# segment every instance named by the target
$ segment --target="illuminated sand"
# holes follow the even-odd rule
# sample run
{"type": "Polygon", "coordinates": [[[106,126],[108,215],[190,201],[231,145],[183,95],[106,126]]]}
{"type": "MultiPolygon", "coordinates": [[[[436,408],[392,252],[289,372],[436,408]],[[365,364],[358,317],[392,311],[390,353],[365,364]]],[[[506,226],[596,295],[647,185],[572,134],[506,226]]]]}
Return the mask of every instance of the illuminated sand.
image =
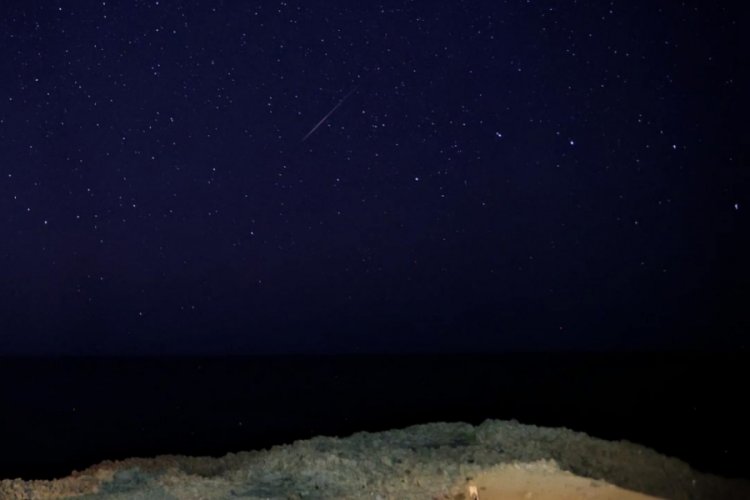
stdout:
{"type": "MultiPolygon", "coordinates": [[[[569,472],[562,471],[552,462],[541,461],[527,464],[505,464],[487,469],[465,484],[463,495],[468,500],[638,500],[656,499],[656,497],[620,488],[605,482],[577,476],[569,472]]],[[[460,491],[453,497],[462,495],[460,491]]]]}
{"type": "Polygon", "coordinates": [[[515,499],[580,499],[643,500],[649,498],[691,499],[750,498],[750,483],[700,474],[681,461],[665,457],[644,447],[625,442],[607,442],[565,429],[553,429],[522,425],[515,422],[487,421],[478,426],[461,423],[437,423],[378,433],[359,433],[346,438],[320,437],[259,451],[232,453],[219,458],[174,456],[107,461],[55,481],[4,480],[0,482],[0,499],[67,498],[134,500],[169,499],[381,499],[502,500],[515,499]]]}

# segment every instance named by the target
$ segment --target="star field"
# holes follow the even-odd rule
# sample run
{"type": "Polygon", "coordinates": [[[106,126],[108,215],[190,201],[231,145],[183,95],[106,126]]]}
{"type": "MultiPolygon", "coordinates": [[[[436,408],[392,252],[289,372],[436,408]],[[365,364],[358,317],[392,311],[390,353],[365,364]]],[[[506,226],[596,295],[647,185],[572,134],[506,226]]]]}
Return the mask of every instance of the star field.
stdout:
{"type": "Polygon", "coordinates": [[[394,2],[357,5],[347,2],[57,2],[9,2],[0,8],[0,270],[0,352],[73,353],[402,352],[744,346],[740,296],[747,285],[748,130],[746,123],[747,56],[740,50],[743,18],[738,8],[706,2],[394,2]]]}

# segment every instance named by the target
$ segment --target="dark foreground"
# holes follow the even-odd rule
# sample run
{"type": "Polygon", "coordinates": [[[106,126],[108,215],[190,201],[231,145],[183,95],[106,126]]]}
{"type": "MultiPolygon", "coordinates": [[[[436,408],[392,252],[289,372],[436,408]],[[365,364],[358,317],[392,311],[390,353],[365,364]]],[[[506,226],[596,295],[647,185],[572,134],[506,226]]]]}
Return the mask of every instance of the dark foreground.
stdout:
{"type": "Polygon", "coordinates": [[[436,421],[461,421],[477,424],[488,418],[508,420],[548,427],[565,427],[607,440],[626,439],[683,460],[699,471],[727,477],[750,478],[747,452],[750,438],[746,383],[750,378],[750,356],[709,354],[517,354],[494,356],[416,356],[197,358],[61,358],[57,359],[1,358],[0,368],[0,478],[48,479],[61,477],[106,459],[173,454],[221,456],[228,452],[256,449],[320,435],[344,436],[362,430],[377,431],[436,421]]]}

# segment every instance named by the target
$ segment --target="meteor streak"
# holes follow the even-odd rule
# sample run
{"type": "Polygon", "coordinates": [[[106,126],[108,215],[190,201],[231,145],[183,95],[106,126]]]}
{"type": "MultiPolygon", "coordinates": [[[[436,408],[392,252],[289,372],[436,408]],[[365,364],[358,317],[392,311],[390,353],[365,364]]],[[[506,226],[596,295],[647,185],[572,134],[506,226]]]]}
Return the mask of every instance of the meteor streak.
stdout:
{"type": "Polygon", "coordinates": [[[349,97],[356,91],[358,87],[355,87],[341,99],[338,102],[307,134],[302,138],[301,142],[303,142],[319,128],[342,104],[349,97]]]}

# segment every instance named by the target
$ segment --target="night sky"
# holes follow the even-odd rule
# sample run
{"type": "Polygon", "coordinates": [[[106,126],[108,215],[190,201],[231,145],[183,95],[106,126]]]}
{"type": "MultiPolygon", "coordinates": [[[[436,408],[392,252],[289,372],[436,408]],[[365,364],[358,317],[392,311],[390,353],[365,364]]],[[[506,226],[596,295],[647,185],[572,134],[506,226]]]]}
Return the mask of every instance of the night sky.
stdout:
{"type": "Polygon", "coordinates": [[[476,1],[322,2],[10,1],[0,6],[0,354],[174,354],[494,352],[513,350],[744,349],[750,321],[743,307],[748,291],[749,135],[747,121],[748,57],[745,13],[727,1],[476,1]]]}

